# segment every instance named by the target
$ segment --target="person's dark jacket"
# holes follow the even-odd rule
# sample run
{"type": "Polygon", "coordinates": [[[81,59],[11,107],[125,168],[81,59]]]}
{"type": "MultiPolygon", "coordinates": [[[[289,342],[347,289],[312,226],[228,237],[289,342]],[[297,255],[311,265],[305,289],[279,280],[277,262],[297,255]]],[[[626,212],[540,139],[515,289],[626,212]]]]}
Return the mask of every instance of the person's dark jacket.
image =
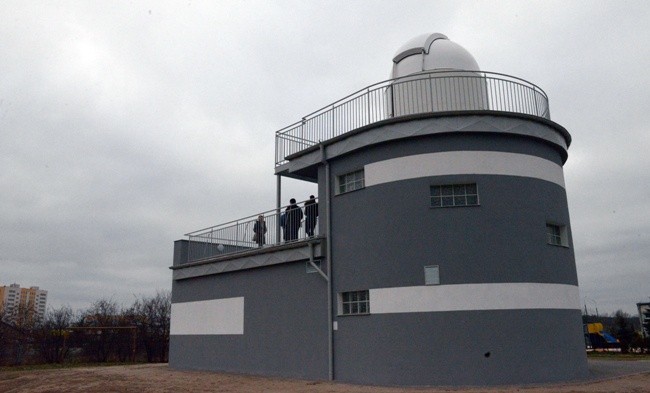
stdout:
{"type": "Polygon", "coordinates": [[[285,240],[294,240],[298,238],[298,231],[301,226],[301,222],[304,215],[301,208],[297,204],[293,203],[286,208],[285,213],[285,240]]]}

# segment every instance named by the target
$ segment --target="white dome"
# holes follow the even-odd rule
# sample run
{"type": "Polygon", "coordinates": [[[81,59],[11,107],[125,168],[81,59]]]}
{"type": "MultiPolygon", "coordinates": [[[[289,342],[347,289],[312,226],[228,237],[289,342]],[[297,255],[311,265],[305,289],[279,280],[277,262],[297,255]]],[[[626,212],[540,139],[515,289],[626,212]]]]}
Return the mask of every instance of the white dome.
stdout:
{"type": "Polygon", "coordinates": [[[450,69],[456,70],[479,71],[480,69],[474,57],[465,49],[461,46],[449,40],[447,36],[438,33],[417,36],[410,40],[399,49],[393,59],[393,64],[392,78],[400,77],[426,71],[450,69]]]}

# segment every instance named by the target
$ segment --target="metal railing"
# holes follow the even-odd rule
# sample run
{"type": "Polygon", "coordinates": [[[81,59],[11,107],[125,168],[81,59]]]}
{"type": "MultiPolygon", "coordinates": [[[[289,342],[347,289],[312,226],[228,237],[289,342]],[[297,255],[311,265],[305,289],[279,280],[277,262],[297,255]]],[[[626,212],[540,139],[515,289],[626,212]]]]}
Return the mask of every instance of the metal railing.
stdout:
{"type": "Polygon", "coordinates": [[[318,235],[317,197],[314,205],[304,205],[308,201],[299,202],[297,210],[287,210],[288,206],[284,206],[280,210],[274,209],[222,224],[202,229],[186,234],[188,238],[188,257],[187,262],[195,262],[221,256],[304,240],[318,235]],[[314,228],[310,232],[309,228],[310,224],[314,228]],[[261,215],[264,220],[259,220],[261,215]]]}
{"type": "Polygon", "coordinates": [[[355,129],[387,119],[417,114],[451,111],[483,110],[519,113],[550,119],[547,93],[535,85],[522,79],[500,73],[444,70],[424,73],[388,80],[371,85],[306,116],[300,121],[290,125],[276,132],[276,166],[286,163],[286,157],[320,143],[344,134],[355,129]]]}

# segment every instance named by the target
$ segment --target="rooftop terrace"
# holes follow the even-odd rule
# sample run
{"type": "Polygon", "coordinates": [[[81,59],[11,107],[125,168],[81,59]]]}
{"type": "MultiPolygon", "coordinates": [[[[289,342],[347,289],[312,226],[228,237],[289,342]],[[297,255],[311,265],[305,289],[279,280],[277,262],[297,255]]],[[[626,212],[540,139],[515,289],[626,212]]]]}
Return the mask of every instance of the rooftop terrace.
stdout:
{"type": "Polygon", "coordinates": [[[500,73],[471,71],[437,70],[379,82],[360,90],[305,116],[299,121],[281,129],[276,132],[276,168],[288,162],[287,157],[319,144],[343,135],[353,130],[387,120],[419,114],[451,112],[482,111],[506,112],[529,115],[550,119],[547,93],[535,85],[522,79],[500,73]]]}
{"type": "MultiPolygon", "coordinates": [[[[373,84],[305,116],[299,121],[276,132],[276,168],[288,163],[288,157],[325,142],[335,139],[357,129],[386,121],[416,115],[465,113],[470,112],[483,113],[487,111],[521,114],[550,119],[548,98],[545,92],[535,85],[522,79],[500,73],[472,71],[437,70],[414,74],[373,84]]],[[[246,253],[312,239],[305,231],[304,219],[297,237],[288,241],[281,235],[282,217],[285,206],[186,234],[189,242],[186,262],[206,262],[232,254],[246,253]],[[262,243],[255,238],[254,226],[260,215],[264,217],[265,224],[268,230],[262,243]]],[[[304,201],[298,205],[304,208],[304,201]]]]}
{"type": "MultiPolygon", "coordinates": [[[[182,263],[209,262],[231,254],[247,253],[254,251],[263,251],[278,246],[283,246],[320,237],[316,219],[313,220],[313,231],[308,230],[308,215],[309,205],[302,201],[297,204],[303,214],[299,217],[295,216],[295,233],[291,235],[284,232],[284,228],[288,229],[291,225],[287,220],[286,214],[288,206],[278,208],[210,227],[194,231],[186,234],[188,242],[187,255],[182,263]]],[[[314,202],[318,202],[317,197],[314,202]]]]}

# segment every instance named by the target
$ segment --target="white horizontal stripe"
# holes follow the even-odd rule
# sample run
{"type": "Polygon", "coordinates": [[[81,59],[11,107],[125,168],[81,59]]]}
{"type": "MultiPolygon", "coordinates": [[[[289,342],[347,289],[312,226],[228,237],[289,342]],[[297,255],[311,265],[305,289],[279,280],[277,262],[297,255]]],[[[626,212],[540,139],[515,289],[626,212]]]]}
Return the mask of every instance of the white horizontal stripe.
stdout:
{"type": "Polygon", "coordinates": [[[368,187],[384,183],[429,176],[475,174],[520,176],[540,179],[556,183],[564,188],[565,184],[562,167],[554,162],[539,157],[523,154],[488,151],[454,151],[413,155],[372,163],[365,166],[365,186],[368,187]]]}
{"type": "Polygon", "coordinates": [[[580,309],[580,303],[578,287],[573,285],[559,284],[525,283],[497,283],[493,284],[472,284],[421,286],[369,289],[371,314],[430,312],[461,311],[526,309],[580,309]]]}
{"type": "Polygon", "coordinates": [[[172,303],[171,308],[171,318],[170,335],[240,335],[244,334],[244,297],[235,297],[237,298],[216,299],[212,300],[178,303],[172,303]]]}

